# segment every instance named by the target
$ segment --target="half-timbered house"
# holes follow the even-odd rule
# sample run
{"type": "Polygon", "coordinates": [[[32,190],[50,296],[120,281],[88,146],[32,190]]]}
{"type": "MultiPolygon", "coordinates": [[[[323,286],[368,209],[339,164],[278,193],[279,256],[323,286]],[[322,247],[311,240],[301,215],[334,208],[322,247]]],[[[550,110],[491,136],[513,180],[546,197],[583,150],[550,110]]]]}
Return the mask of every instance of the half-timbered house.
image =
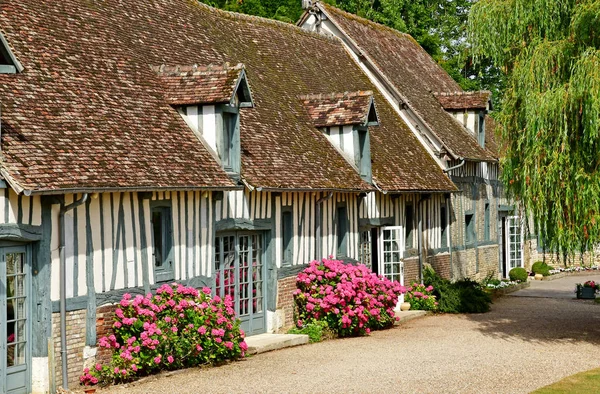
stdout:
{"type": "MultiPolygon", "coordinates": [[[[441,220],[442,228],[449,228],[449,236],[440,240],[425,238],[421,259],[438,263],[442,259],[448,261],[447,268],[442,273],[456,279],[468,276],[478,278],[498,272],[507,278],[510,268],[523,265],[523,237],[520,217],[515,213],[514,205],[507,200],[498,177],[498,148],[494,140],[492,119],[486,114],[491,110],[490,92],[466,92],[408,35],[348,13],[324,3],[317,2],[305,2],[306,11],[298,23],[304,29],[339,38],[353,58],[442,169],[448,173],[460,192],[453,194],[441,207],[441,215],[422,213],[424,222],[435,229],[435,220],[441,220]]],[[[405,262],[411,261],[410,255],[405,255],[405,262]]]]}
{"type": "Polygon", "coordinates": [[[338,39],[309,32],[288,24],[224,12],[188,0],[131,2],[70,0],[55,3],[27,0],[0,4],[1,187],[0,204],[0,392],[47,392],[59,385],[75,384],[83,366],[108,357],[96,348],[97,339],[108,332],[116,302],[126,293],[146,294],[165,282],[175,281],[196,287],[211,286],[217,295],[233,294],[236,310],[249,334],[272,331],[291,323],[294,277],[310,260],[328,256],[364,263],[391,279],[408,282],[418,279],[425,250],[440,250],[433,264],[445,264],[449,276],[451,194],[457,189],[413,130],[404,113],[399,113],[338,39]]]}

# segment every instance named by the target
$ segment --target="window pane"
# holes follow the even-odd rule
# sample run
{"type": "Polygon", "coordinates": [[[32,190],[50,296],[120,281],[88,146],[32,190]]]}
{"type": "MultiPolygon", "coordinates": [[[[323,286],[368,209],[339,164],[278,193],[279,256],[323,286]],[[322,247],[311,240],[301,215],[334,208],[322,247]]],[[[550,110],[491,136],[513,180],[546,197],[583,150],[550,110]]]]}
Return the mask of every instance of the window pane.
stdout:
{"type": "Polygon", "coordinates": [[[163,233],[163,213],[161,209],[157,209],[152,212],[153,239],[154,245],[154,263],[156,268],[162,267],[164,262],[164,256],[163,233]]]}

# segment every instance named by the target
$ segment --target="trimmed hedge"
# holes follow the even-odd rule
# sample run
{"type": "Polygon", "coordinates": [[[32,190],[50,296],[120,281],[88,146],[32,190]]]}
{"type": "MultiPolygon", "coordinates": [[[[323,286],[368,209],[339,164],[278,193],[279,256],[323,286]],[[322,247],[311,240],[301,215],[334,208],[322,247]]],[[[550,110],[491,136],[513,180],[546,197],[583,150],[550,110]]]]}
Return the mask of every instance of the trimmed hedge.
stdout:
{"type": "Polygon", "coordinates": [[[550,274],[550,270],[554,269],[553,268],[552,266],[546,264],[545,262],[541,261],[536,261],[532,266],[532,272],[535,274],[541,274],[544,276],[549,276],[550,274]]]}
{"type": "Polygon", "coordinates": [[[528,275],[526,270],[525,269],[520,267],[516,267],[516,268],[511,269],[509,273],[509,276],[512,281],[517,281],[526,282],[527,280],[528,275]]]}

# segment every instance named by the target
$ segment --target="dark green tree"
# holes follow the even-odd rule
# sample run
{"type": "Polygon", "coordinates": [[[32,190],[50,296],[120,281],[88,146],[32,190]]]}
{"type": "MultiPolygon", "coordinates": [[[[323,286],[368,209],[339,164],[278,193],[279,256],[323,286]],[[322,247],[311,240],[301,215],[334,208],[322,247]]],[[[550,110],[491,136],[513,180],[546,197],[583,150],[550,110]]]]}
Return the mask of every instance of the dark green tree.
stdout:
{"type": "Polygon", "coordinates": [[[566,254],[586,250],[600,241],[600,137],[600,0],[481,0],[472,7],[469,19],[469,35],[474,55],[492,60],[494,64],[505,72],[507,84],[502,110],[498,117],[504,148],[504,156],[502,160],[503,178],[509,190],[521,203],[528,214],[532,215],[541,234],[550,250],[566,254]]]}

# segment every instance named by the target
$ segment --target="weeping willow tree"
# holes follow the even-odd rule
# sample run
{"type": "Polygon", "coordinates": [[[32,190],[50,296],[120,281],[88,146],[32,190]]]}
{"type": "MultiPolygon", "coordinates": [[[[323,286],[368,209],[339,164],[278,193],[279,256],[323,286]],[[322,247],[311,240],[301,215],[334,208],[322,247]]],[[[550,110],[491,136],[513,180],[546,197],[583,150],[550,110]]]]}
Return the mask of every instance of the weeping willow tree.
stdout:
{"type": "Polygon", "coordinates": [[[501,112],[497,115],[503,147],[502,176],[509,193],[519,201],[527,214],[533,216],[539,234],[543,237],[547,249],[566,255],[590,249],[600,241],[600,0],[481,0],[472,7],[469,17],[469,39],[476,57],[489,59],[506,74],[507,84],[501,112]]]}

